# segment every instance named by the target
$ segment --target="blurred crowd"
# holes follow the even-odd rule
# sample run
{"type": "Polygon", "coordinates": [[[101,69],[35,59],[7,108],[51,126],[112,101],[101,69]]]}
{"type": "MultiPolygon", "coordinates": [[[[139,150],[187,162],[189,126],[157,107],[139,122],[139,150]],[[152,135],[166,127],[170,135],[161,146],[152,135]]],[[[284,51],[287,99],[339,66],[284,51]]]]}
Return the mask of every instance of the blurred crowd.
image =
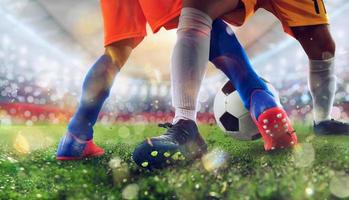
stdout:
{"type": "MultiPolygon", "coordinates": [[[[31,123],[42,120],[49,119],[54,121],[67,120],[74,110],[78,103],[83,79],[91,63],[83,63],[83,56],[66,54],[50,44],[26,28],[16,25],[12,18],[4,18],[0,23],[1,30],[0,35],[0,117],[1,123],[12,123],[14,116],[21,116],[31,123]],[[29,109],[44,108],[55,114],[47,112],[41,116],[29,109]],[[62,114],[69,117],[57,117],[62,114]]],[[[275,42],[273,37],[265,37],[259,43],[270,44],[267,51],[258,55],[253,55],[254,46],[249,47],[252,62],[259,74],[270,81],[279,92],[282,103],[294,119],[311,119],[310,113],[311,109],[311,100],[307,87],[308,65],[306,55],[292,38],[284,36],[283,40],[275,42]]],[[[171,90],[169,81],[152,81],[123,76],[118,76],[111,95],[104,107],[101,119],[107,121],[111,119],[138,120],[131,116],[145,116],[149,118],[169,120],[173,113],[171,103],[171,90]]],[[[333,35],[337,44],[336,74],[338,75],[338,88],[333,113],[335,118],[347,119],[347,114],[349,110],[349,56],[349,41],[346,36],[349,31],[345,16],[348,12],[343,11],[331,25],[333,35]]],[[[199,97],[199,116],[206,122],[213,123],[213,103],[215,95],[220,88],[228,79],[219,72],[216,76],[207,78],[203,84],[199,97]]]]}

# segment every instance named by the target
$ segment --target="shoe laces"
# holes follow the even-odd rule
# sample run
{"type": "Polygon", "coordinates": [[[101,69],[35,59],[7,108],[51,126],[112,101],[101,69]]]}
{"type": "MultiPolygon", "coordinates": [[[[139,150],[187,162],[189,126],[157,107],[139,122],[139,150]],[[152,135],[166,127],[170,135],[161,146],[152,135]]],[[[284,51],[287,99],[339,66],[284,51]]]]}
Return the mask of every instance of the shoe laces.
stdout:
{"type": "Polygon", "coordinates": [[[165,128],[165,129],[169,129],[173,127],[173,124],[172,124],[168,122],[164,123],[162,123],[158,124],[158,127],[165,128]]]}
{"type": "Polygon", "coordinates": [[[332,118],[330,121],[333,122],[343,125],[346,124],[344,122],[336,120],[332,118]]]}
{"type": "MultiPolygon", "coordinates": [[[[323,121],[329,123],[329,122],[333,123],[342,124],[346,124],[344,122],[336,120],[332,118],[329,120],[328,120],[323,121]]],[[[316,123],[314,120],[314,125],[318,125],[320,123],[316,123]]]]}
{"type": "Polygon", "coordinates": [[[167,130],[167,132],[162,135],[164,136],[168,136],[174,139],[180,143],[180,144],[184,143],[189,139],[191,135],[190,132],[186,131],[182,126],[180,123],[173,124],[166,122],[168,123],[158,124],[158,126],[162,128],[166,128],[167,130]]]}

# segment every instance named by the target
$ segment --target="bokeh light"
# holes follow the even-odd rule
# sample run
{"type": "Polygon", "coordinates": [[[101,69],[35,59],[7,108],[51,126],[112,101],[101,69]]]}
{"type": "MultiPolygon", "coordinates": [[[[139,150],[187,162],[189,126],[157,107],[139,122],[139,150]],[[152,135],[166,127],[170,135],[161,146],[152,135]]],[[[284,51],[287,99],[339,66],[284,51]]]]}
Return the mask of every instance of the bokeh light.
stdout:
{"type": "Polygon", "coordinates": [[[28,154],[30,152],[30,148],[29,144],[27,140],[22,134],[18,134],[15,139],[14,142],[13,146],[17,153],[18,152],[20,154],[28,154]]]}
{"type": "Polygon", "coordinates": [[[139,186],[136,184],[130,184],[128,185],[123,189],[122,193],[122,197],[125,199],[137,199],[138,194],[139,190],[139,186]]]}
{"type": "Polygon", "coordinates": [[[130,174],[128,166],[125,162],[123,162],[121,158],[117,157],[113,157],[108,163],[109,167],[111,170],[114,184],[119,185],[123,184],[123,183],[128,181],[130,174]]]}
{"type": "Polygon", "coordinates": [[[227,153],[220,149],[215,149],[210,152],[209,152],[202,157],[202,163],[205,169],[210,172],[215,172],[218,170],[224,168],[227,163],[229,157],[227,153]]]}
{"type": "Polygon", "coordinates": [[[329,185],[331,193],[335,196],[339,198],[348,198],[349,196],[349,174],[348,174],[344,172],[337,172],[331,180],[329,185]]]}
{"type": "Polygon", "coordinates": [[[295,166],[301,168],[310,167],[313,163],[315,159],[315,151],[313,145],[310,143],[301,143],[297,145],[296,145],[293,151],[293,158],[295,166]]]}

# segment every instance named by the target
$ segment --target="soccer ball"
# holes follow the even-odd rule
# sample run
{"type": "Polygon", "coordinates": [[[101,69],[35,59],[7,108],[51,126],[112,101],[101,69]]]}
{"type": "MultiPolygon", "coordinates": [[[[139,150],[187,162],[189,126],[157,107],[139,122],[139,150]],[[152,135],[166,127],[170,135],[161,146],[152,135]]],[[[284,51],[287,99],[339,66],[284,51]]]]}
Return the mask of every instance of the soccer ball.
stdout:
{"type": "MultiPolygon", "coordinates": [[[[232,83],[229,81],[224,84],[216,95],[214,102],[214,115],[217,123],[220,128],[226,133],[236,139],[241,140],[255,140],[260,138],[261,136],[250,115],[250,112],[245,108],[241,99],[238,93],[232,83]]],[[[261,78],[267,85],[269,89],[273,94],[278,102],[280,102],[276,89],[265,79],[261,78]]]]}

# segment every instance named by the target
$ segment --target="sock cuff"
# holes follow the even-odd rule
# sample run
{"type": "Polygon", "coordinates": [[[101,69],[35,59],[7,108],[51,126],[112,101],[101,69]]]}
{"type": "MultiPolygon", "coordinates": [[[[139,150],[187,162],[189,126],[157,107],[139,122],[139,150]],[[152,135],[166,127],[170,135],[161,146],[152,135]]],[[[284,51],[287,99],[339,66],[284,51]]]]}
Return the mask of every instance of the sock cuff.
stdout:
{"type": "Polygon", "coordinates": [[[213,22],[210,16],[203,12],[197,9],[189,7],[184,7],[186,8],[182,8],[178,27],[178,31],[185,29],[195,29],[209,35],[212,28],[212,24],[213,22]]]}
{"type": "Polygon", "coordinates": [[[181,119],[187,120],[191,120],[196,121],[196,118],[197,114],[196,110],[190,110],[186,109],[176,108],[175,116],[173,120],[174,125],[176,123],[181,119]]]}
{"type": "Polygon", "coordinates": [[[316,72],[329,71],[333,71],[334,67],[335,59],[334,57],[329,59],[323,60],[309,60],[310,68],[310,72],[316,72]]]}

